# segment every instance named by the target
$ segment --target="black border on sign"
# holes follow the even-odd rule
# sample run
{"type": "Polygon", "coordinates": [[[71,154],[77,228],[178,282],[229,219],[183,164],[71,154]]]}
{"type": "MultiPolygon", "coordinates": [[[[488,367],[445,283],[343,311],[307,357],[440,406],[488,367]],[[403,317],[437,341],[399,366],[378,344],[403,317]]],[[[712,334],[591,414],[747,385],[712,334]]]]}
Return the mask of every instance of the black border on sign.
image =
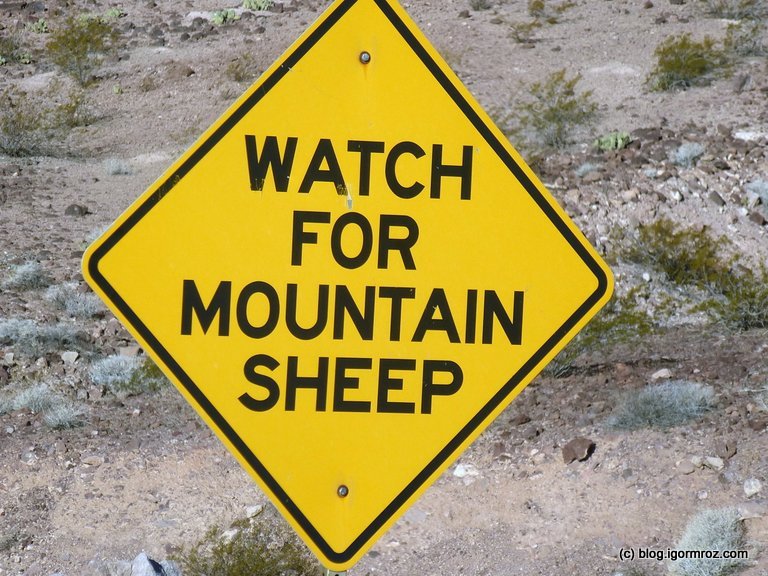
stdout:
{"type": "Polygon", "coordinates": [[[363,548],[376,533],[483,422],[520,384],[534,368],[599,301],[607,292],[609,283],[605,272],[509,153],[455,85],[386,0],[373,0],[432,75],[505,164],[598,280],[598,288],[490,400],[423,469],[344,551],[333,550],[288,495],[177,362],[99,271],[99,262],[223,137],[234,126],[269,92],[348,11],[359,0],[342,0],[284,61],[177,169],[96,249],[87,263],[88,271],[96,283],[175,376],[316,545],[329,560],[340,564],[348,561],[363,548]]]}

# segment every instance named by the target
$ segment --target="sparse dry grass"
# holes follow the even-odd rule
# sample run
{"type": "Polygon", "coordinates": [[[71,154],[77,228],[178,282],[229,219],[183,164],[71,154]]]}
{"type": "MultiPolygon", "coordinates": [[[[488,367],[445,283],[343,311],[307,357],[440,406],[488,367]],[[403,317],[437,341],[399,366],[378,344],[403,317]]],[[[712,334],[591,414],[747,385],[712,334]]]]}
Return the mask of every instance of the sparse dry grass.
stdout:
{"type": "Polygon", "coordinates": [[[685,424],[700,417],[712,408],[714,403],[714,390],[710,386],[688,381],[670,381],[628,393],[622,398],[609,419],[609,427],[620,430],[634,430],[642,428],[658,428],[665,429],[685,424]]]}

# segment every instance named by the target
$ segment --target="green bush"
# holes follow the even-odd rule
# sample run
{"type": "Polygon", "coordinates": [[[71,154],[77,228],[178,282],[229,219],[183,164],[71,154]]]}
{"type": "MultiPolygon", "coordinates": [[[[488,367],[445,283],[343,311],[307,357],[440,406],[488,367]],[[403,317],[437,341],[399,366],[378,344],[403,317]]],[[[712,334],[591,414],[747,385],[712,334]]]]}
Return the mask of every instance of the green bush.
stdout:
{"type": "Polygon", "coordinates": [[[87,335],[72,324],[63,323],[48,325],[39,325],[35,321],[27,319],[15,319],[0,319],[0,345],[11,346],[21,355],[30,356],[36,356],[47,353],[65,350],[82,350],[88,348],[87,335]]]}
{"type": "Polygon", "coordinates": [[[40,17],[36,22],[27,24],[26,29],[33,33],[40,34],[45,34],[49,32],[48,24],[46,20],[40,17]]]}
{"type": "Polygon", "coordinates": [[[150,359],[143,359],[135,357],[126,357],[118,355],[112,355],[93,363],[89,371],[90,380],[94,385],[102,386],[117,396],[122,397],[140,394],[144,392],[156,391],[160,389],[166,381],[163,375],[150,359]]]}
{"type": "Polygon", "coordinates": [[[653,326],[649,316],[636,305],[636,293],[631,291],[622,297],[614,297],[566,346],[544,369],[544,374],[551,377],[558,378],[570,375],[575,371],[576,361],[581,357],[590,352],[642,339],[652,332],[653,326]]]}
{"type": "Polygon", "coordinates": [[[529,22],[520,22],[512,24],[510,28],[510,36],[517,42],[521,44],[531,44],[535,41],[534,36],[535,32],[541,27],[541,23],[537,20],[533,20],[529,22]]]}
{"type": "Polygon", "coordinates": [[[104,308],[99,298],[91,292],[85,292],[81,291],[77,283],[65,283],[48,287],[45,295],[45,299],[51,302],[58,308],[64,311],[71,316],[77,318],[91,318],[103,312],[104,308]]]}
{"type": "Polygon", "coordinates": [[[244,0],[242,6],[243,8],[251,10],[264,11],[269,10],[272,6],[274,4],[274,0],[244,0]]]}
{"type": "Polygon", "coordinates": [[[568,0],[566,0],[555,5],[547,0],[529,0],[527,7],[529,16],[540,22],[544,22],[549,24],[553,24],[557,23],[564,12],[576,4],[568,0]]]}
{"type": "Polygon", "coordinates": [[[621,400],[608,421],[609,427],[620,430],[634,430],[642,428],[669,428],[687,423],[700,417],[714,406],[714,392],[711,387],[689,381],[670,381],[662,384],[651,386],[626,394],[621,400]]]}
{"type": "Polygon", "coordinates": [[[713,322],[720,323],[732,330],[745,330],[768,327],[768,269],[764,266],[743,266],[739,255],[727,256],[722,254],[731,248],[730,243],[726,237],[713,238],[706,228],[682,230],[668,219],[663,219],[639,228],[637,241],[622,253],[628,260],[644,265],[664,274],[669,281],[680,286],[696,288],[709,296],[695,308],[706,313],[713,322]]]}
{"type": "Polygon", "coordinates": [[[762,56],[768,55],[768,48],[763,39],[763,35],[765,28],[764,24],[757,21],[748,21],[729,24],[726,32],[726,36],[723,43],[724,48],[727,52],[735,57],[762,56]]]}
{"type": "Polygon", "coordinates": [[[218,528],[213,528],[196,544],[190,549],[183,551],[177,560],[185,576],[310,576],[320,574],[319,566],[275,512],[264,512],[254,518],[238,520],[226,532],[218,528]]]}
{"type": "Polygon", "coordinates": [[[727,53],[716,46],[716,41],[707,36],[701,41],[694,41],[687,32],[679,36],[671,36],[667,38],[655,49],[656,65],[647,78],[647,83],[652,90],[659,91],[688,88],[692,86],[707,85],[713,79],[721,76],[728,71],[730,62],[727,53]]]}
{"type": "Polygon", "coordinates": [[[594,143],[594,146],[598,151],[603,152],[614,150],[620,150],[626,148],[632,140],[628,132],[612,132],[597,138],[594,143]]]}
{"type": "Polygon", "coordinates": [[[82,86],[86,86],[92,82],[94,72],[98,69],[105,55],[117,50],[119,35],[112,23],[102,18],[86,16],[75,17],[71,16],[59,24],[51,34],[51,38],[46,47],[47,54],[51,61],[64,72],[72,77],[82,86]]]}
{"type": "Polygon", "coordinates": [[[11,87],[0,93],[0,152],[12,156],[24,156],[33,155],[39,152],[45,139],[45,121],[38,108],[27,93],[11,87]]]}
{"type": "Polygon", "coordinates": [[[250,53],[245,52],[234,59],[226,66],[225,73],[228,78],[236,82],[253,81],[258,75],[258,69],[253,57],[250,53]]]}
{"type": "Polygon", "coordinates": [[[760,266],[756,269],[744,269],[724,276],[718,280],[713,297],[699,306],[710,318],[713,322],[720,323],[729,329],[739,331],[768,328],[768,269],[764,266],[760,266]]]}
{"type": "Polygon", "coordinates": [[[23,290],[22,291],[44,288],[50,284],[51,280],[41,264],[35,261],[29,261],[13,268],[9,277],[4,280],[1,285],[5,289],[23,290]]]}
{"type": "Polygon", "coordinates": [[[489,0],[470,0],[470,8],[475,11],[481,11],[490,9],[492,6],[492,2],[489,0]]]}
{"type": "Polygon", "coordinates": [[[707,8],[710,15],[718,18],[738,20],[747,19],[759,19],[764,17],[768,11],[765,0],[706,0],[707,8]]]}
{"type": "Polygon", "coordinates": [[[41,382],[18,390],[12,393],[5,393],[0,398],[0,414],[18,410],[27,410],[42,415],[44,424],[51,429],[61,429],[77,427],[83,423],[82,418],[83,412],[81,408],[54,391],[49,383],[41,382]]]}
{"type": "Polygon", "coordinates": [[[529,91],[534,100],[517,104],[510,118],[515,125],[507,127],[510,132],[519,132],[524,136],[530,134],[534,144],[553,149],[563,148],[571,142],[576,129],[593,124],[597,115],[597,105],[592,99],[592,92],[588,91],[577,94],[575,88],[582,76],[578,75],[570,79],[566,77],[566,70],[562,69],[548,76],[545,81],[532,84],[529,91]]]}
{"type": "Polygon", "coordinates": [[[222,25],[230,23],[240,19],[235,10],[231,9],[225,9],[223,10],[215,11],[212,15],[211,21],[215,25],[222,25]]]}
{"type": "Polygon", "coordinates": [[[693,229],[681,229],[669,219],[660,219],[650,224],[639,226],[637,240],[622,254],[631,261],[664,273],[669,281],[679,285],[690,285],[701,288],[708,289],[715,286],[722,281],[723,277],[730,274],[732,261],[724,261],[721,253],[731,245],[727,238],[721,237],[715,240],[705,228],[693,229]]]}
{"type": "Polygon", "coordinates": [[[745,530],[738,509],[734,508],[704,510],[695,515],[688,523],[680,540],[674,548],[678,551],[718,551],[720,558],[685,558],[669,562],[670,573],[674,576],[726,576],[745,566],[747,562],[743,559],[723,558],[722,551],[743,552],[745,545],[745,530]]]}
{"type": "Polygon", "coordinates": [[[73,127],[90,125],[94,119],[91,102],[82,90],[77,88],[66,90],[60,82],[53,82],[48,90],[37,94],[30,94],[13,87],[8,88],[0,93],[0,148],[0,152],[12,156],[26,156],[58,153],[56,146],[51,142],[62,142],[73,127]]]}

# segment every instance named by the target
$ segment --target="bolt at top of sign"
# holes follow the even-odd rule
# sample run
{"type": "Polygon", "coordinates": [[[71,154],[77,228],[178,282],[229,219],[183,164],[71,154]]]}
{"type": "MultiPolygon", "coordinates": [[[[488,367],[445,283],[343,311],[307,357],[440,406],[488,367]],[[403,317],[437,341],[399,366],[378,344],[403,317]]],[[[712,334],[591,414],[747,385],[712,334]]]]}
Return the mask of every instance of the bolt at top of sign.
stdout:
{"type": "Polygon", "coordinates": [[[611,296],[611,272],[394,0],[339,0],[85,253],[85,277],[255,479],[326,566],[343,571],[360,556],[522,389],[611,296]]]}

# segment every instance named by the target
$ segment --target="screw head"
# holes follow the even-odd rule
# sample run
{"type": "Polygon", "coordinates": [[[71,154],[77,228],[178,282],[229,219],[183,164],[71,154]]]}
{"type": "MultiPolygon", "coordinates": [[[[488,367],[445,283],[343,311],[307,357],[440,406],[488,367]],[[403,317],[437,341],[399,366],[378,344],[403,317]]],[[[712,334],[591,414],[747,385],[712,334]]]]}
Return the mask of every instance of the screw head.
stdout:
{"type": "Polygon", "coordinates": [[[337,490],[337,495],[341,498],[345,498],[349,493],[349,488],[345,485],[340,485],[337,490]]]}
{"type": "Polygon", "coordinates": [[[366,64],[370,63],[371,59],[371,54],[366,51],[362,51],[360,55],[360,61],[361,63],[366,64]]]}

